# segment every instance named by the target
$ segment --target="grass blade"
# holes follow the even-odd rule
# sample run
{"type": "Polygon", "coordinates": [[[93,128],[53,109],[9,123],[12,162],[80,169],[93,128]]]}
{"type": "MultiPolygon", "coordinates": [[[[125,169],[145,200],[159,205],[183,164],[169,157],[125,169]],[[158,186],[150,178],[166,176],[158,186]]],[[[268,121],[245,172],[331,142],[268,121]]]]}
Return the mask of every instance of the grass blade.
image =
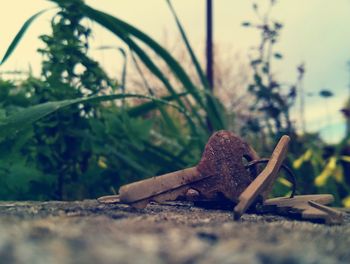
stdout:
{"type": "MultiPolygon", "coordinates": [[[[165,100],[160,99],[148,96],[141,95],[135,94],[118,94],[116,95],[111,95],[95,96],[83,98],[74,99],[59,101],[49,102],[29,107],[10,116],[4,119],[0,120],[0,141],[7,137],[11,136],[15,136],[21,131],[37,121],[50,114],[63,108],[77,104],[82,103],[91,103],[111,100],[115,100],[127,98],[141,98],[151,100],[156,102],[162,104],[172,107],[176,109],[181,113],[189,120],[191,119],[186,110],[180,107],[165,100]]],[[[192,122],[190,125],[194,125],[192,122]]]]}
{"type": "MultiPolygon", "coordinates": [[[[164,60],[177,78],[182,83],[184,87],[195,99],[202,108],[205,108],[202,96],[199,90],[197,89],[183,69],[179,64],[167,51],[151,38],[142,32],[125,22],[124,22],[117,18],[103,12],[94,9],[84,4],[82,8],[83,13],[90,19],[95,21],[115,34],[129,45],[130,48],[134,50],[143,62],[147,65],[153,73],[158,75],[157,78],[162,78],[164,84],[164,78],[159,73],[157,69],[151,64],[154,64],[148,57],[129,36],[133,36],[144,43],[155,52],[158,56],[164,60]]],[[[196,109],[192,109],[192,112],[200,122],[203,127],[207,127],[202,118],[198,114],[196,109]]],[[[168,84],[165,85],[169,88],[168,84]]]]}
{"type": "Polygon", "coordinates": [[[197,73],[204,87],[209,90],[209,83],[207,79],[193,50],[190,44],[184,29],[179,19],[171,2],[171,0],[167,0],[167,3],[174,18],[181,35],[182,38],[185,44],[187,50],[195,67],[197,73]]]}
{"type": "MultiPolygon", "coordinates": [[[[154,101],[149,101],[151,102],[146,102],[142,104],[132,107],[127,110],[129,116],[134,117],[140,116],[158,108],[159,104],[158,103],[154,101]]],[[[174,98],[171,94],[170,96],[162,97],[161,100],[166,101],[173,101],[174,99],[174,98]]],[[[183,93],[178,94],[179,97],[185,96],[188,94],[185,92],[183,93]]]]}
{"type": "Polygon", "coordinates": [[[195,67],[198,76],[202,84],[206,91],[207,107],[207,112],[208,118],[210,122],[215,130],[224,129],[226,125],[225,124],[225,119],[222,113],[225,110],[221,107],[209,88],[209,83],[207,78],[204,73],[196,56],[191,46],[184,29],[180,21],[170,0],[166,0],[172,14],[174,18],[178,28],[181,36],[185,44],[186,48],[195,67]]]}
{"type": "Polygon", "coordinates": [[[42,14],[48,10],[49,9],[44,9],[46,10],[42,10],[30,17],[23,25],[13,40],[10,44],[6,51],[4,56],[3,57],[0,62],[0,65],[4,64],[15,49],[24,35],[27,30],[34,20],[42,14]]]}

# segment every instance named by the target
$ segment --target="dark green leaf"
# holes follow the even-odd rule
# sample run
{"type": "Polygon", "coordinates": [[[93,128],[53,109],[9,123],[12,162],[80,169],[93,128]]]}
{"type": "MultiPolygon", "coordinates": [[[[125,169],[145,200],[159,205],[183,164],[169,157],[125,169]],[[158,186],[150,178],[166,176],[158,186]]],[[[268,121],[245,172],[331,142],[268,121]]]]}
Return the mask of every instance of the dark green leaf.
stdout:
{"type": "Polygon", "coordinates": [[[277,59],[282,59],[283,57],[284,56],[280,53],[274,53],[274,57],[277,59]]]}
{"type": "Polygon", "coordinates": [[[184,109],[176,105],[172,104],[167,101],[147,96],[135,94],[119,94],[115,95],[109,95],[97,96],[82,98],[67,100],[51,102],[41,104],[29,107],[0,121],[0,140],[6,137],[10,136],[14,136],[22,130],[27,128],[31,124],[48,115],[63,108],[73,105],[83,103],[89,103],[105,101],[121,99],[128,98],[142,98],[155,101],[162,104],[173,107],[178,110],[185,115],[187,119],[190,119],[184,109]]]}
{"type": "Polygon", "coordinates": [[[5,54],[0,62],[0,66],[1,65],[5,62],[15,49],[21,39],[33,21],[42,14],[48,10],[48,8],[37,13],[32,16],[24,23],[19,32],[18,32],[13,40],[7,49],[5,53],[5,54]]]}
{"type": "Polygon", "coordinates": [[[262,79],[260,75],[256,74],[254,74],[254,80],[257,85],[260,86],[262,85],[262,79]]]}
{"type": "MultiPolygon", "coordinates": [[[[129,36],[133,36],[140,40],[150,47],[154,52],[164,60],[175,75],[183,85],[186,90],[191,94],[202,107],[205,107],[203,99],[198,90],[180,65],[167,51],[151,38],[131,25],[105,13],[94,9],[86,5],[84,5],[82,10],[86,16],[95,21],[115,34],[123,40],[129,47],[135,51],[139,57],[145,64],[166,86],[170,91],[173,90],[172,94],[176,94],[169,82],[158,68],[149,57],[129,36]]],[[[193,108],[193,113],[200,121],[201,119],[193,108]]],[[[181,106],[183,104],[178,101],[181,106]]],[[[203,121],[200,122],[204,125],[203,121]]]]}
{"type": "Polygon", "coordinates": [[[326,89],[322,90],[319,92],[319,94],[320,96],[326,98],[328,98],[334,96],[333,92],[329,90],[324,90],[326,89]]]}
{"type": "Polygon", "coordinates": [[[250,62],[252,66],[256,65],[261,63],[263,61],[260,59],[255,59],[257,60],[253,60],[250,62]]]}
{"type": "Polygon", "coordinates": [[[201,81],[203,86],[207,89],[209,89],[209,84],[207,79],[204,73],[190,44],[184,29],[171,3],[171,0],[167,0],[168,5],[173,15],[177,25],[188,52],[189,52],[191,59],[194,65],[198,75],[201,81]]]}

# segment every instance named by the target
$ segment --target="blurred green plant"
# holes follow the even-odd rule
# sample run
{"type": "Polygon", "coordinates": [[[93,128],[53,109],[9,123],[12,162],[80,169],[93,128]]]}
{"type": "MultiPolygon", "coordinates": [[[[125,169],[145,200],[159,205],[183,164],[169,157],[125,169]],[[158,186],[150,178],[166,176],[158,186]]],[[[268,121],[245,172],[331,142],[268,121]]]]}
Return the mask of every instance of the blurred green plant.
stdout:
{"type": "MultiPolygon", "coordinates": [[[[141,178],[185,167],[197,162],[201,151],[210,133],[209,127],[217,130],[225,127],[225,118],[223,108],[220,103],[211,93],[204,74],[173,8],[171,10],[202,83],[201,87],[195,86],[191,79],[180,65],[169,53],[150,37],[122,20],[90,7],[81,0],[53,0],[57,5],[58,10],[51,20],[52,34],[39,37],[45,44],[45,48],[39,50],[44,59],[42,66],[42,75],[39,79],[31,76],[24,82],[17,84],[3,81],[0,85],[4,87],[0,121],[1,175],[0,199],[76,199],[101,195],[112,191],[121,184],[141,178]],[[91,59],[88,54],[91,31],[81,20],[90,19],[110,31],[130,49],[130,53],[135,56],[160,80],[168,94],[161,98],[139,94],[127,94],[124,81],[126,73],[125,62],[121,81],[109,78],[97,62],[91,59]],[[167,75],[148,54],[151,50],[164,62],[176,80],[176,88],[167,75]],[[127,98],[135,98],[132,103],[127,98]],[[112,101],[119,99],[121,104],[112,101]]],[[[2,59],[1,64],[6,61],[19,43],[32,22],[46,11],[43,10],[29,18],[17,34],[2,59]]]]}
{"type": "Polygon", "coordinates": [[[262,133],[275,140],[279,138],[282,134],[287,134],[292,135],[296,133],[290,118],[290,107],[294,104],[298,89],[297,85],[303,77],[304,71],[298,70],[298,80],[295,84],[289,85],[277,80],[272,68],[273,64],[273,60],[283,60],[283,55],[279,52],[275,51],[275,46],[278,42],[281,31],[283,27],[282,23],[272,18],[271,13],[272,9],[277,1],[269,1],[269,5],[265,11],[257,3],[253,3],[253,9],[258,20],[254,22],[247,21],[242,23],[242,26],[256,29],[260,34],[260,43],[252,49],[250,56],[250,63],[253,74],[252,82],[247,89],[256,99],[255,103],[251,105],[250,110],[257,113],[247,124],[246,129],[262,133]]]}
{"type": "MultiPolygon", "coordinates": [[[[42,74],[40,78],[29,75],[25,81],[17,82],[0,80],[0,199],[74,199],[91,198],[113,192],[122,184],[150,176],[184,168],[193,165],[199,160],[203,147],[212,131],[227,128],[226,112],[218,99],[211,93],[206,78],[171,2],[167,2],[201,85],[195,85],[193,79],[168,51],[150,37],[131,25],[117,18],[88,6],[81,0],[53,0],[57,11],[51,19],[52,34],[39,36],[46,46],[38,51],[43,55],[42,74]],[[89,56],[89,42],[92,32],[85,22],[86,19],[96,22],[116,36],[124,44],[123,48],[118,48],[124,59],[120,66],[122,74],[118,79],[109,77],[95,60],[89,56]],[[125,82],[127,73],[126,62],[128,56],[141,63],[157,78],[164,88],[163,97],[156,97],[151,87],[144,81],[144,93],[136,94],[130,92],[125,82]],[[159,61],[166,64],[166,69],[162,66],[159,61]]],[[[244,22],[243,26],[257,28],[261,36],[261,41],[252,54],[251,65],[253,76],[249,91],[256,99],[250,110],[256,114],[247,124],[242,132],[262,155],[268,155],[279,136],[286,133],[293,136],[287,163],[294,168],[297,178],[299,193],[329,192],[335,194],[337,203],[350,206],[349,177],[345,177],[345,169],[349,164],[348,138],[336,146],[328,147],[314,134],[297,135],[289,114],[298,90],[298,84],[287,85],[277,80],[271,69],[273,61],[283,59],[282,54],[274,50],[283,24],[270,18],[270,10],[276,1],[270,1],[271,5],[266,14],[261,14],[256,3],[252,7],[260,19],[258,23],[244,22]]],[[[47,10],[42,10],[26,21],[6,51],[0,64],[8,60],[32,22],[47,10]]],[[[290,183],[281,177],[274,188],[274,195],[285,195],[290,189],[290,183]]],[[[298,66],[298,82],[303,78],[305,68],[298,66]]]]}
{"type": "Polygon", "coordinates": [[[346,168],[350,162],[350,155],[344,151],[350,142],[346,139],[334,146],[328,146],[319,140],[317,144],[307,143],[306,150],[303,154],[294,160],[293,164],[293,168],[297,175],[299,180],[303,180],[300,185],[300,192],[305,193],[309,192],[320,193],[332,193],[335,197],[335,203],[338,205],[342,205],[346,207],[350,207],[350,185],[349,178],[346,172],[346,168]]]}
{"type": "MultiPolygon", "coordinates": [[[[244,133],[252,135],[259,140],[255,140],[259,153],[267,153],[273,146],[281,134],[289,134],[292,139],[287,162],[293,169],[296,175],[298,194],[323,193],[331,193],[335,195],[335,204],[350,207],[350,176],[347,175],[350,158],[346,147],[350,143],[345,139],[337,145],[329,146],[319,138],[318,134],[307,133],[299,134],[290,118],[290,109],[294,105],[297,93],[301,92],[301,85],[305,72],[304,64],[300,64],[297,68],[297,80],[295,84],[288,84],[278,81],[272,70],[273,62],[283,59],[283,54],[275,51],[283,25],[271,17],[271,12],[277,1],[273,0],[267,0],[267,8],[263,8],[255,2],[252,6],[257,18],[257,22],[245,21],[242,26],[255,29],[260,33],[260,43],[252,49],[250,63],[253,74],[252,82],[247,89],[257,98],[250,110],[256,113],[244,129],[244,133]]],[[[276,184],[273,194],[278,196],[286,194],[292,185],[281,177],[276,184]]],[[[333,93],[329,90],[321,90],[319,95],[325,99],[332,97],[333,93]]]]}

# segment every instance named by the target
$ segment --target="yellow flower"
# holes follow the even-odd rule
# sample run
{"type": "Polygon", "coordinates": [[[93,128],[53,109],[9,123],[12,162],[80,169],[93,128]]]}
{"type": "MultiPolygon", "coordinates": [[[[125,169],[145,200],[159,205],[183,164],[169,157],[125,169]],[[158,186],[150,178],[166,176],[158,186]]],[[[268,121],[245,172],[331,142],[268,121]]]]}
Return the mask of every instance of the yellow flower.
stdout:
{"type": "Polygon", "coordinates": [[[98,162],[98,166],[103,169],[106,169],[108,166],[106,162],[106,158],[101,156],[100,158],[99,156],[98,162]]]}
{"type": "Polygon", "coordinates": [[[329,163],[328,161],[327,166],[330,171],[334,171],[336,168],[337,167],[336,164],[337,161],[335,157],[331,157],[329,160],[329,163]]]}
{"type": "Polygon", "coordinates": [[[322,186],[324,186],[326,183],[328,178],[335,172],[336,166],[336,161],[337,161],[335,157],[331,157],[323,170],[315,179],[315,185],[319,187],[322,186]]]}
{"type": "Polygon", "coordinates": [[[291,187],[292,185],[293,184],[284,178],[278,178],[278,181],[283,185],[287,187],[291,187]]]}
{"type": "Polygon", "coordinates": [[[310,159],[312,156],[312,150],[310,149],[309,148],[306,152],[293,162],[293,166],[295,169],[299,169],[305,161],[311,160],[310,159]]]}
{"type": "Polygon", "coordinates": [[[349,208],[350,208],[350,196],[345,197],[342,201],[342,202],[344,206],[344,207],[349,208]]]}
{"type": "Polygon", "coordinates": [[[350,156],[340,156],[340,159],[346,162],[350,162],[350,156]]]}

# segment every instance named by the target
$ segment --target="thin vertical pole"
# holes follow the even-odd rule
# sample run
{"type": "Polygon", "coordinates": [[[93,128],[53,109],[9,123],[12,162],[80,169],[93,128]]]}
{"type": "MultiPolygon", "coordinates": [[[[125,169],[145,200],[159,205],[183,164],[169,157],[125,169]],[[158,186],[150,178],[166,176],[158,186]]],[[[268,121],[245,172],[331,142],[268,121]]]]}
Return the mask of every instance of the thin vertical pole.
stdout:
{"type": "Polygon", "coordinates": [[[213,62],[214,64],[213,57],[213,9],[212,0],[207,0],[207,15],[206,13],[207,20],[206,18],[207,25],[206,29],[207,29],[206,51],[206,72],[211,91],[212,90],[214,89],[214,75],[213,62]]]}
{"type": "MultiPolygon", "coordinates": [[[[212,93],[213,92],[214,86],[214,81],[213,60],[213,11],[212,0],[207,0],[206,3],[206,8],[207,6],[206,13],[206,62],[206,74],[208,81],[209,85],[209,89],[212,93]]],[[[214,131],[212,123],[208,115],[206,119],[207,123],[208,131],[212,133],[214,131]]],[[[210,96],[209,94],[206,96],[210,96]]]]}
{"type": "MultiPolygon", "coordinates": [[[[346,138],[350,138],[350,117],[349,113],[350,109],[350,82],[348,86],[349,88],[349,92],[348,101],[346,103],[345,111],[348,111],[344,113],[344,114],[346,118],[346,138]]],[[[348,70],[350,70],[350,61],[347,62],[348,66],[348,70]]],[[[350,168],[350,165],[349,166],[350,168]]],[[[350,178],[349,179],[350,181],[350,178]]]]}

